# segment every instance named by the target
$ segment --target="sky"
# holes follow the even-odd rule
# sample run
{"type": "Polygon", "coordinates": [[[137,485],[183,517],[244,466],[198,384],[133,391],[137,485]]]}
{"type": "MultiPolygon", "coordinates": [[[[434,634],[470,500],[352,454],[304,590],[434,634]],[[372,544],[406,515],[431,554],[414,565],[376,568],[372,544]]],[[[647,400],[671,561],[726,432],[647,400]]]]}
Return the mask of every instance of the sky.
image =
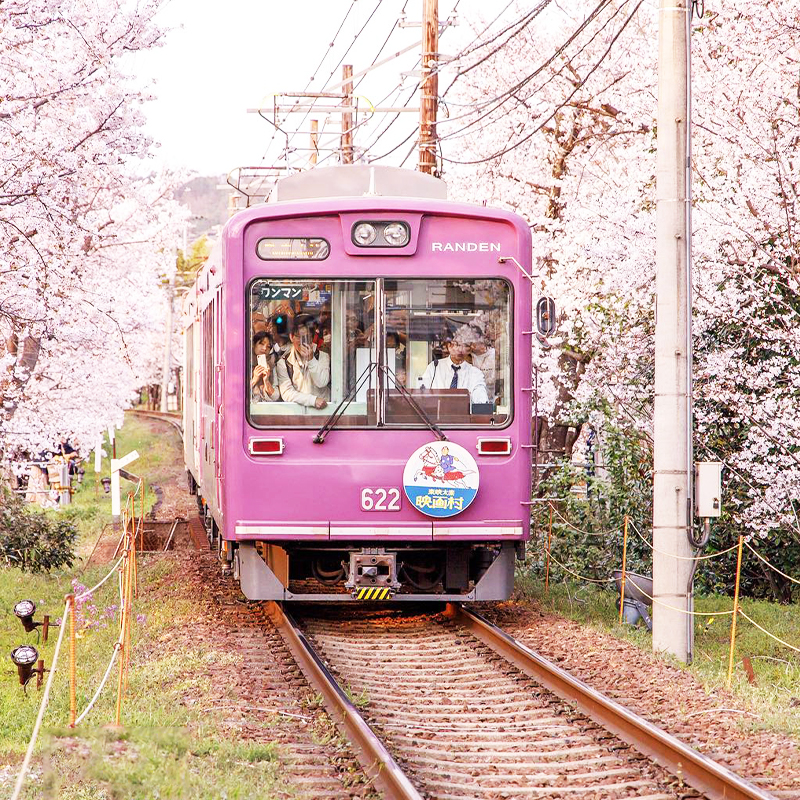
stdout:
{"type": "MultiPolygon", "coordinates": [[[[269,166],[278,162],[288,142],[291,161],[299,166],[307,163],[309,153],[298,150],[310,144],[310,120],[295,112],[282,126],[287,132],[301,130],[289,139],[256,114],[246,112],[250,108],[272,108],[274,93],[304,91],[314,75],[313,91],[341,80],[340,60],[353,65],[354,74],[371,64],[391,32],[379,60],[420,41],[421,27],[393,28],[404,6],[408,22],[420,22],[423,0],[292,0],[276,1],[227,0],[223,3],[198,3],[194,0],[165,0],[156,20],[170,30],[164,46],[151,52],[132,54],[130,68],[138,84],[148,88],[158,98],[146,105],[147,132],[161,144],[156,151],[158,163],[207,175],[222,175],[237,167],[269,166]]],[[[401,73],[415,70],[419,47],[368,74],[356,89],[360,105],[402,105],[419,79],[407,76],[399,101],[393,92],[401,86],[401,73]]],[[[451,54],[474,36],[468,23],[482,18],[479,0],[439,0],[439,18],[444,22],[457,5],[459,24],[441,35],[440,53],[451,54]]],[[[417,113],[405,113],[372,149],[372,154],[384,153],[408,135],[418,122],[417,113]]],[[[333,137],[323,135],[319,143],[336,142],[342,115],[315,113],[321,129],[334,132],[333,137]]],[[[369,144],[389,117],[377,114],[367,121],[357,140],[369,144]]],[[[410,142],[389,162],[398,165],[410,149],[410,142]]],[[[504,7],[492,8],[492,18],[504,7]]],[[[416,155],[411,155],[407,164],[413,166],[416,155]]],[[[408,105],[418,107],[415,98],[408,105]]]]}

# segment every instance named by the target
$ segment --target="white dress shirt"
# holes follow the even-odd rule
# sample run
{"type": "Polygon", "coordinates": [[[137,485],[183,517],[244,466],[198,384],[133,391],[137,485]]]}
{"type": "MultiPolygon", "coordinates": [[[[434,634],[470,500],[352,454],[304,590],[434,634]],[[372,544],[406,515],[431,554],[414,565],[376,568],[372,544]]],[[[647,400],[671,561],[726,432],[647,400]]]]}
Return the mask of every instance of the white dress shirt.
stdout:
{"type": "Polygon", "coordinates": [[[469,390],[472,403],[489,403],[484,375],[481,370],[464,361],[458,365],[459,369],[454,373],[454,365],[449,357],[432,362],[427,367],[422,378],[423,387],[431,389],[447,389],[451,387],[452,378],[454,374],[458,374],[457,388],[469,390]]]}

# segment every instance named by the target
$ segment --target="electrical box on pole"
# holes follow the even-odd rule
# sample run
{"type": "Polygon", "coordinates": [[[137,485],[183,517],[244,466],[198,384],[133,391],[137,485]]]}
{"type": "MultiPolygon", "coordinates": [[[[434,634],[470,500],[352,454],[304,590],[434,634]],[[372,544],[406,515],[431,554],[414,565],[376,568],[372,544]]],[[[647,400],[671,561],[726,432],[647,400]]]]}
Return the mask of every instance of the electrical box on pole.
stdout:
{"type": "Polygon", "coordinates": [[[702,519],[715,518],[721,516],[721,505],[722,483],[721,478],[723,466],[722,462],[696,462],[695,467],[695,515],[702,519]]]}

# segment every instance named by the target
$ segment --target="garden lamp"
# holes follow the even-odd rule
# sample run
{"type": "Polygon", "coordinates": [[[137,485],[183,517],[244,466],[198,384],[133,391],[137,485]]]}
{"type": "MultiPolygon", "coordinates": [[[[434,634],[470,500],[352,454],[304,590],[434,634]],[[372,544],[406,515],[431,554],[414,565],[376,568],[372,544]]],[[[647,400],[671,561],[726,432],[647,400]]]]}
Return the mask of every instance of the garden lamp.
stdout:
{"type": "Polygon", "coordinates": [[[33,668],[39,657],[38,651],[33,647],[29,645],[20,645],[11,652],[11,659],[17,667],[20,684],[25,688],[35,673],[37,676],[37,688],[40,688],[44,670],[44,662],[41,661],[38,668],[33,668]]]}

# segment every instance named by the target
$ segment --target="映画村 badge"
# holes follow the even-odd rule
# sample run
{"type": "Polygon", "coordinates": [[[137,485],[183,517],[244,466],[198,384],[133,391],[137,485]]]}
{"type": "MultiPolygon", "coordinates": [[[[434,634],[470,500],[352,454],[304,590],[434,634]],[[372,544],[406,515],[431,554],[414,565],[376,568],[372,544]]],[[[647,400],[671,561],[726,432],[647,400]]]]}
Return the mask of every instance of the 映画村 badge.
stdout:
{"type": "Polygon", "coordinates": [[[475,498],[479,487],[479,472],[474,458],[465,448],[448,441],[437,441],[422,446],[411,455],[406,464],[403,475],[404,490],[409,501],[417,510],[429,516],[442,518],[454,516],[467,508],[475,498]]]}

